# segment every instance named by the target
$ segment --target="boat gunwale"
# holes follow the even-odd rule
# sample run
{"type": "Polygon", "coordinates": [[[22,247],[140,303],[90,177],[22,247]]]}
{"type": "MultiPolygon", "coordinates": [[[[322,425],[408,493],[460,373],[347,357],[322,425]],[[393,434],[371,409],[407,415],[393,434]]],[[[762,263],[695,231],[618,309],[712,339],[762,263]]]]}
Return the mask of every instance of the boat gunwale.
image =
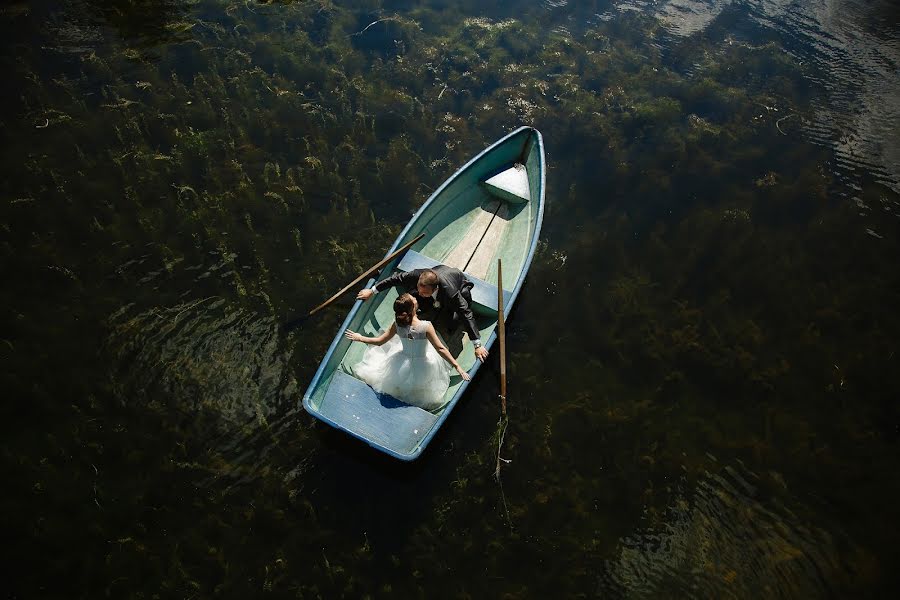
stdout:
{"type": "MultiPolygon", "coordinates": [[[[488,154],[524,131],[528,131],[536,139],[540,176],[540,192],[531,243],[520,269],[516,283],[504,307],[505,313],[511,309],[521,289],[532,262],[540,235],[545,205],[546,166],[542,135],[535,127],[522,126],[504,136],[483,150],[458,169],[439,186],[413,215],[384,256],[387,257],[402,245],[421,215],[437,200],[447,187],[456,181],[462,174],[488,154]]],[[[469,370],[470,381],[463,380],[451,399],[440,410],[440,414],[427,433],[420,441],[412,453],[403,454],[356,433],[329,418],[311,405],[311,395],[318,386],[326,367],[342,338],[342,334],[363,305],[363,300],[356,300],[328,348],[307,388],[302,400],[302,405],[307,412],[316,418],[363,441],[372,447],[401,460],[411,462],[420,456],[454,408],[483,364],[477,360],[469,370]]],[[[484,343],[485,349],[490,349],[497,338],[497,333],[495,329],[484,343]]],[[[392,264],[386,265],[382,272],[396,267],[402,257],[398,257],[392,264]]],[[[366,287],[370,287],[377,279],[373,277],[366,282],[366,287]]],[[[531,151],[524,146],[526,153],[531,151]]]]}

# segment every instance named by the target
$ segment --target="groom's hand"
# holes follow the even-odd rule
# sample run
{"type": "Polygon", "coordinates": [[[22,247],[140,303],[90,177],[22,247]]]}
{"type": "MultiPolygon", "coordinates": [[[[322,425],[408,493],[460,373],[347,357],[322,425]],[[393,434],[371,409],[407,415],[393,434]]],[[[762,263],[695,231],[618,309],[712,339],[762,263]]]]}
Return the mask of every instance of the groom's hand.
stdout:
{"type": "Polygon", "coordinates": [[[488,356],[488,352],[486,348],[482,346],[483,347],[476,348],[474,352],[476,357],[483,363],[488,356]]]}
{"type": "Polygon", "coordinates": [[[366,301],[367,300],[373,295],[373,291],[371,289],[367,288],[362,290],[358,293],[357,298],[358,299],[366,301]]]}

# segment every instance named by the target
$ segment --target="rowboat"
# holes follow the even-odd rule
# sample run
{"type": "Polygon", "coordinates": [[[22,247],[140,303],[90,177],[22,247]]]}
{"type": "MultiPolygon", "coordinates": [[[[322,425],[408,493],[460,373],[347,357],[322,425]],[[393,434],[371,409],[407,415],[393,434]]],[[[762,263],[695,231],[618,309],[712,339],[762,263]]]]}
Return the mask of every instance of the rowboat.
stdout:
{"type": "MultiPolygon", "coordinates": [[[[394,273],[443,264],[461,269],[474,284],[472,291],[473,306],[483,345],[489,350],[497,338],[498,310],[502,288],[503,313],[507,315],[519,294],[536,249],[543,216],[545,188],[545,162],[542,135],[532,127],[521,127],[491,145],[453,174],[425,202],[402,231],[385,258],[423,233],[419,240],[384,266],[378,281],[394,273]],[[498,259],[502,260],[502,282],[497,281],[498,259]]],[[[353,367],[362,359],[366,346],[346,339],[342,333],[348,328],[372,337],[387,329],[394,319],[393,303],[399,294],[394,287],[366,301],[357,300],[344,320],[303,397],[304,409],[315,417],[396,458],[410,462],[418,458],[447,419],[471,382],[453,373],[442,407],[430,412],[373,390],[370,386],[353,376],[353,367]]],[[[473,344],[466,338],[456,353],[457,360],[473,379],[483,364],[475,358],[473,344]]],[[[375,278],[368,280],[367,288],[375,283],[375,278]]]]}

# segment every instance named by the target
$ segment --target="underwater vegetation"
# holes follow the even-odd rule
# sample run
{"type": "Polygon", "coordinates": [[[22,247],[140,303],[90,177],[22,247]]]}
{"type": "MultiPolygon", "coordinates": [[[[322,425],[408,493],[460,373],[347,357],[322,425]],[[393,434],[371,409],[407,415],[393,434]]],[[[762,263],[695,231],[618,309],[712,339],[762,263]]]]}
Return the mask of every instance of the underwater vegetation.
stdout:
{"type": "Polygon", "coordinates": [[[851,183],[833,173],[831,149],[804,140],[822,80],[772,39],[755,44],[721,26],[678,41],[656,20],[628,10],[606,20],[607,2],[540,3],[164,0],[150,1],[16,3],[0,10],[0,30],[12,51],[1,58],[11,92],[1,99],[0,243],[4,412],[3,461],[13,487],[0,506],[14,520],[3,559],[17,572],[12,594],[53,596],[515,597],[576,596],[820,596],[854,590],[865,597],[893,587],[890,554],[895,526],[897,437],[898,229],[900,197],[866,172],[851,183]],[[290,336],[278,328],[289,316],[314,306],[379,259],[411,215],[440,182],[498,136],[524,123],[542,130],[548,152],[548,204],[541,246],[509,326],[510,417],[497,480],[496,381],[484,373],[420,464],[397,467],[314,422],[299,408],[300,395],[339,325],[350,299],[290,336]]]}

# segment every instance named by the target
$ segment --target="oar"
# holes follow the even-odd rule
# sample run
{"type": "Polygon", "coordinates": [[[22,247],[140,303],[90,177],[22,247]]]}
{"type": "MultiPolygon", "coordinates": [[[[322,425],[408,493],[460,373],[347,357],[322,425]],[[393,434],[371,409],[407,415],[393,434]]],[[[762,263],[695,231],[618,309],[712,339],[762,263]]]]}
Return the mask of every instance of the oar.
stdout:
{"type": "Polygon", "coordinates": [[[330,305],[349,290],[366,280],[398,256],[405,252],[414,244],[424,237],[424,232],[405,244],[363,273],[327,300],[314,308],[304,315],[290,321],[283,325],[284,330],[290,330],[307,320],[311,316],[330,305]]]}
{"type": "Polygon", "coordinates": [[[501,416],[498,422],[497,439],[497,459],[494,474],[499,484],[502,498],[508,521],[512,527],[500,476],[501,462],[509,464],[510,460],[504,459],[500,456],[509,420],[506,408],[506,344],[503,296],[502,262],[498,258],[498,325],[497,329],[500,349],[500,384],[501,416]]]}
{"type": "Polygon", "coordinates": [[[506,350],[505,325],[503,301],[504,297],[503,291],[502,268],[502,261],[498,258],[498,283],[497,287],[498,293],[498,333],[500,353],[500,397],[502,414],[506,416],[506,350]]]}

